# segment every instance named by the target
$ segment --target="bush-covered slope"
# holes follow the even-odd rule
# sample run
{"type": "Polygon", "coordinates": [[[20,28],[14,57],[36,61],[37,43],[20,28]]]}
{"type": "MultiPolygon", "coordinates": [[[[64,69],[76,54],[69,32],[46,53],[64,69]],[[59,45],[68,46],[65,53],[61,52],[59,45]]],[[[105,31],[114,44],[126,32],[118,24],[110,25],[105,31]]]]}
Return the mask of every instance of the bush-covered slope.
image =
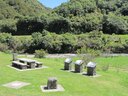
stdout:
{"type": "Polygon", "coordinates": [[[47,9],[41,4],[36,0],[0,0],[0,19],[9,18],[17,18],[21,16],[27,16],[40,15],[42,13],[47,12],[47,9]]]}
{"type": "Polygon", "coordinates": [[[87,14],[88,13],[94,13],[96,12],[104,14],[109,14],[109,12],[113,12],[115,14],[120,14],[126,16],[128,15],[128,0],[71,0],[68,2],[64,3],[59,6],[60,7],[55,8],[55,11],[60,15],[65,17],[73,15],[71,16],[82,16],[87,14]]]}
{"type": "Polygon", "coordinates": [[[97,30],[102,32],[104,33],[111,34],[115,33],[116,34],[128,34],[128,0],[70,0],[69,2],[63,3],[59,6],[54,9],[49,11],[49,9],[40,4],[38,1],[34,0],[0,0],[1,1],[0,6],[0,20],[1,18],[0,22],[0,32],[6,32],[11,33],[14,35],[29,35],[35,32],[43,32],[44,29],[50,32],[56,33],[59,34],[68,33],[79,34],[86,33],[97,30]],[[4,20],[4,18],[8,19],[9,20],[4,20]]]}
{"type": "Polygon", "coordinates": [[[67,19],[71,22],[71,29],[70,31],[74,33],[84,33],[89,32],[93,30],[101,30],[105,33],[109,33],[110,34],[114,33],[119,34],[127,34],[128,32],[128,0],[69,0],[71,1],[62,4],[58,7],[53,10],[59,15],[62,16],[67,19]]]}

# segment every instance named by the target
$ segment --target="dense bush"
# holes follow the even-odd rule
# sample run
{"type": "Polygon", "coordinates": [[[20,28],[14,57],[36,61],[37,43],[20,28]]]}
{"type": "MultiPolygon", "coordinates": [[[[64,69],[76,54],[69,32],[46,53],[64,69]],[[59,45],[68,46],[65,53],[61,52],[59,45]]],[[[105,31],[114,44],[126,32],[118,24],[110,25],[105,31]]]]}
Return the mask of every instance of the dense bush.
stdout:
{"type": "Polygon", "coordinates": [[[74,35],[67,33],[66,34],[62,34],[62,38],[63,36],[62,41],[62,47],[61,52],[66,53],[72,53],[76,51],[77,39],[78,38],[74,35]]]}
{"type": "Polygon", "coordinates": [[[68,33],[79,34],[84,33],[88,33],[95,30],[103,31],[104,33],[111,34],[113,33],[118,34],[128,34],[128,0],[71,0],[67,2],[62,4],[54,9],[50,11],[49,9],[41,5],[35,0],[1,0],[0,7],[0,32],[6,32],[11,33],[14,35],[29,35],[35,32],[41,32],[44,30],[51,31],[49,32],[60,34],[68,33]]]}
{"type": "Polygon", "coordinates": [[[12,39],[12,35],[7,33],[0,33],[0,43],[7,43],[5,44],[10,43],[8,42],[12,39]]]}
{"type": "Polygon", "coordinates": [[[12,37],[12,35],[10,34],[4,33],[0,33],[0,38],[1,48],[1,52],[4,48],[6,50],[10,50],[14,52],[22,53],[26,52],[30,53],[34,53],[36,49],[37,50],[41,50],[39,49],[47,50],[48,53],[76,53],[77,50],[82,48],[85,47],[89,48],[93,50],[100,50],[101,52],[110,53],[119,53],[123,52],[128,53],[128,42],[127,38],[120,38],[120,36],[116,35],[105,35],[101,32],[103,31],[93,31],[89,33],[85,34],[76,35],[68,33],[59,35],[54,33],[50,33],[50,32],[44,30],[42,33],[38,32],[33,33],[32,36],[33,37],[20,37],[20,38],[16,36],[17,37],[12,37]]]}
{"type": "Polygon", "coordinates": [[[103,32],[106,33],[113,34],[111,33],[122,34],[128,34],[128,21],[127,23],[128,19],[127,17],[121,17],[123,16],[118,17],[120,16],[108,15],[110,16],[106,16],[104,17],[103,26],[103,32]]]}
{"type": "Polygon", "coordinates": [[[63,17],[61,18],[56,18],[51,21],[48,26],[48,31],[58,33],[56,34],[61,34],[67,32],[71,31],[70,30],[70,21],[69,23],[68,19],[64,19],[63,17]]]}
{"type": "Polygon", "coordinates": [[[47,21],[45,19],[41,19],[37,17],[34,17],[32,18],[27,17],[19,20],[18,21],[16,27],[17,25],[17,33],[14,34],[17,35],[29,35],[33,33],[34,32],[42,32],[43,30],[43,28],[44,30],[47,24],[47,21]]]}
{"type": "Polygon", "coordinates": [[[112,35],[105,35],[101,32],[97,31],[92,31],[91,33],[85,34],[75,35],[68,33],[59,35],[54,33],[49,33],[45,35],[43,35],[40,33],[34,33],[32,36],[32,45],[30,49],[34,51],[35,50],[39,49],[43,49],[48,51],[48,53],[75,53],[77,49],[80,49],[85,46],[92,49],[96,50],[100,50],[102,52],[117,52],[115,53],[125,52],[123,51],[127,46],[127,45],[126,41],[125,41],[118,36],[114,35],[110,36],[112,35]]]}
{"type": "Polygon", "coordinates": [[[62,36],[58,35],[54,33],[48,33],[44,35],[44,33],[40,34],[42,33],[36,32],[38,33],[33,33],[32,36],[32,45],[30,49],[34,51],[34,50],[39,49],[44,49],[51,53],[60,52],[62,43],[61,44],[62,40],[62,36]]]}
{"type": "Polygon", "coordinates": [[[17,52],[21,53],[26,52],[31,44],[31,39],[26,39],[28,38],[23,37],[20,39],[16,37],[14,37],[10,34],[6,33],[0,33],[0,41],[1,47],[0,45],[1,49],[0,47],[1,51],[4,50],[10,50],[14,52],[17,52]]]}
{"type": "Polygon", "coordinates": [[[44,58],[46,56],[46,52],[42,49],[40,50],[35,50],[35,57],[38,58],[44,58]]]}
{"type": "Polygon", "coordinates": [[[66,17],[71,15],[75,16],[79,16],[84,15],[87,13],[90,13],[95,11],[96,7],[96,2],[95,4],[94,0],[78,0],[80,1],[76,0],[70,0],[70,2],[64,3],[60,6],[55,9],[55,13],[56,12],[60,15],[66,17]]]}
{"type": "Polygon", "coordinates": [[[12,19],[8,19],[6,20],[0,20],[0,32],[6,32],[10,33],[15,34],[15,33],[17,30],[16,23],[17,21],[12,19]]]}
{"type": "Polygon", "coordinates": [[[100,50],[101,52],[105,52],[109,53],[114,52],[118,53],[123,52],[127,53],[128,51],[128,40],[125,40],[115,35],[105,35],[102,33],[113,34],[128,34],[128,0],[69,0],[69,2],[64,3],[58,7],[50,11],[35,0],[0,0],[0,38],[1,50],[6,49],[16,52],[24,53],[25,52],[34,53],[36,49],[37,50],[43,49],[48,51],[50,53],[75,53],[77,49],[80,49],[86,46],[87,47],[93,50],[100,50]],[[25,39],[20,39],[16,37],[11,36],[14,35],[31,35],[32,33],[32,37],[31,39],[23,38],[25,39]],[[6,32],[6,33],[2,33],[2,32],[6,32]],[[6,34],[8,33],[12,33],[10,34],[6,34]]]}
{"type": "Polygon", "coordinates": [[[28,51],[30,46],[31,46],[31,40],[26,38],[21,39],[19,38],[14,37],[9,41],[9,45],[8,43],[9,47],[9,49],[10,49],[14,52],[23,53],[28,51]]]}
{"type": "Polygon", "coordinates": [[[127,12],[128,5],[128,1],[126,0],[70,0],[69,2],[65,3],[64,3],[60,6],[54,9],[55,12],[61,16],[62,16],[68,19],[72,22],[71,24],[70,31],[74,33],[84,33],[89,32],[95,30],[101,30],[105,33],[109,33],[110,34],[114,33],[119,34],[128,34],[128,25],[127,21],[128,21],[126,18],[127,18],[128,10],[127,12]],[[113,15],[115,16],[110,16],[111,13],[115,14],[113,15]],[[104,18],[104,16],[105,15],[109,18],[104,18]],[[83,19],[83,20],[81,19],[82,17],[83,19]]]}
{"type": "Polygon", "coordinates": [[[3,43],[0,43],[0,51],[3,52],[7,52],[8,51],[8,47],[7,44],[3,43]]]}
{"type": "Polygon", "coordinates": [[[50,10],[47,9],[41,4],[36,0],[0,0],[0,21],[1,19],[10,18],[15,19],[21,16],[36,16],[42,14],[43,12],[46,13],[50,10]]]}

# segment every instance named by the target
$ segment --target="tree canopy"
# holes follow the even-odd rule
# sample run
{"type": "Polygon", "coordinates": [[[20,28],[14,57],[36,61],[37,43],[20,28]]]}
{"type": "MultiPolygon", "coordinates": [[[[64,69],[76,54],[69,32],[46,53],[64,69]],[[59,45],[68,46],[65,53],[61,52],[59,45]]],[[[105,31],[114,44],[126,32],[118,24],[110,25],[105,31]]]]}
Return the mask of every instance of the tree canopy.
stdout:
{"type": "Polygon", "coordinates": [[[0,32],[6,32],[11,33],[15,35],[27,35],[31,34],[35,32],[42,32],[46,30],[50,32],[59,34],[68,33],[77,34],[86,33],[97,30],[102,31],[103,31],[103,33],[111,34],[115,33],[116,34],[128,34],[128,0],[70,0],[69,2],[63,3],[59,6],[53,9],[46,8],[45,6],[41,4],[36,0],[0,0],[0,32]]]}

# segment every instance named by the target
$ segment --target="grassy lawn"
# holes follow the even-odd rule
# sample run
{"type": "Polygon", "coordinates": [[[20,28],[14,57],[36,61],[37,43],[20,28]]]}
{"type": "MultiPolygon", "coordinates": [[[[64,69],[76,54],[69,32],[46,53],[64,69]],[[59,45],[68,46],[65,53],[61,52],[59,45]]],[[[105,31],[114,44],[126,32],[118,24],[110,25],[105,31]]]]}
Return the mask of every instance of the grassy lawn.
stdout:
{"type": "Polygon", "coordinates": [[[21,40],[27,39],[31,40],[32,38],[32,36],[30,35],[22,35],[20,36],[16,35],[18,36],[13,36],[13,37],[18,39],[21,40]]]}
{"type": "Polygon", "coordinates": [[[106,58],[100,57],[102,58],[98,58],[94,61],[97,63],[97,73],[101,75],[100,77],[96,78],[91,77],[87,77],[82,75],[70,72],[68,72],[61,70],[63,67],[63,63],[64,59],[54,58],[36,59],[38,60],[45,63],[43,64],[47,66],[50,68],[44,69],[35,70],[27,71],[18,71],[14,69],[7,67],[7,65],[11,64],[11,55],[2,53],[0,53],[0,96],[128,96],[128,57],[120,57],[106,58]],[[41,92],[40,85],[46,85],[48,77],[51,77],[54,76],[58,78],[58,83],[62,85],[65,89],[65,91],[63,92],[43,93],[41,92]],[[3,87],[2,84],[8,83],[16,80],[30,83],[32,84],[27,86],[20,88],[22,89],[14,89],[3,87]],[[102,67],[106,65],[109,64],[109,68],[110,67],[108,71],[104,71],[103,72],[102,67]]]}
{"type": "Polygon", "coordinates": [[[128,35],[120,35],[118,36],[126,40],[127,38],[128,40],[128,35]]]}
{"type": "MultiPolygon", "coordinates": [[[[32,40],[32,36],[30,35],[19,35],[21,36],[15,35],[17,36],[13,36],[13,37],[18,39],[22,41],[27,40],[32,40]]],[[[128,41],[128,35],[114,35],[104,34],[105,37],[108,38],[108,36],[115,36],[121,39],[122,43],[124,43],[127,39],[128,41]]],[[[76,36],[78,35],[73,35],[76,36]]],[[[86,35],[87,35],[87,34],[86,33],[86,35]]]]}

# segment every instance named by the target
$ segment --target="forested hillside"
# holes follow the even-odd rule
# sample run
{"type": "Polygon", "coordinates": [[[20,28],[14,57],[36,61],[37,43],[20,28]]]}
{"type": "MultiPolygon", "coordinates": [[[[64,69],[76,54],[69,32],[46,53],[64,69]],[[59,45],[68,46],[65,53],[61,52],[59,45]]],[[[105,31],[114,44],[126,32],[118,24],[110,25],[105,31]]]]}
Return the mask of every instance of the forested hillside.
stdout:
{"type": "Polygon", "coordinates": [[[6,19],[4,18],[9,19],[9,18],[13,19],[17,18],[21,16],[28,16],[39,15],[44,12],[47,12],[47,9],[36,0],[0,0],[0,20],[2,19],[6,19]]]}
{"type": "Polygon", "coordinates": [[[71,26],[71,31],[77,33],[84,33],[89,32],[93,30],[101,30],[105,33],[110,33],[110,34],[114,33],[121,34],[127,34],[128,32],[128,0],[70,0],[69,2],[65,3],[64,3],[60,6],[56,8],[55,7],[55,12],[61,16],[69,20],[72,27],[71,26]]]}
{"type": "Polygon", "coordinates": [[[126,36],[114,35],[117,34],[128,34],[128,0],[71,0],[53,9],[46,8],[37,1],[35,0],[1,0],[0,3],[0,11],[0,19],[1,17],[0,24],[0,51],[13,50],[11,51],[25,53],[25,52],[34,53],[36,49],[37,50],[43,49],[49,53],[75,53],[80,49],[86,46],[88,48],[96,50],[103,52],[105,52],[112,53],[110,52],[119,53],[128,53],[128,39],[123,37],[125,37],[126,36]],[[26,38],[20,39],[16,38],[15,39],[13,35],[29,35],[33,36],[30,38],[26,38]],[[107,34],[113,34],[111,35],[105,35],[107,34]],[[7,34],[7,33],[11,33],[12,34],[7,34]]]}
{"type": "Polygon", "coordinates": [[[14,35],[28,35],[33,33],[34,32],[42,32],[46,30],[50,32],[59,34],[66,33],[71,33],[76,34],[87,33],[95,30],[102,31],[103,31],[103,33],[111,34],[115,33],[116,34],[128,34],[128,0],[71,0],[68,2],[62,4],[56,8],[52,10],[50,10],[39,3],[38,1],[34,0],[0,0],[0,20],[0,32],[6,32],[11,33],[14,35]]]}

